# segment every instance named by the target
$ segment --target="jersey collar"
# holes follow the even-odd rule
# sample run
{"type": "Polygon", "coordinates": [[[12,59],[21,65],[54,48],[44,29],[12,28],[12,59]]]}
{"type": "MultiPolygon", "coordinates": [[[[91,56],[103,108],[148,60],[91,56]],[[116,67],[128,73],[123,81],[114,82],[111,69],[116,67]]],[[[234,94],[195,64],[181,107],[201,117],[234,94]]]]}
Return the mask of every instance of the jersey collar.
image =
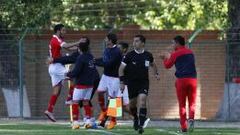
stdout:
{"type": "Polygon", "coordinates": [[[55,37],[59,42],[63,42],[61,41],[63,40],[56,35],[53,35],[54,39],[55,37]]]}
{"type": "Polygon", "coordinates": [[[144,53],[145,50],[144,49],[140,52],[135,49],[133,50],[138,54],[140,54],[144,53]]]}

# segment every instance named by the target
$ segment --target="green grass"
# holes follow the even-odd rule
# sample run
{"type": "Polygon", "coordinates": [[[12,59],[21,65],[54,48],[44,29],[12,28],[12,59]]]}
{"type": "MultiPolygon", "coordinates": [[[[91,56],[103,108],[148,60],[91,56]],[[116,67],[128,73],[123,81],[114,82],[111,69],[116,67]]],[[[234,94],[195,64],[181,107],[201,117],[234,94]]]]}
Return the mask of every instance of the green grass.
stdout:
{"type": "MultiPolygon", "coordinates": [[[[132,129],[131,127],[125,126],[118,126],[114,129],[113,130],[93,129],[85,130],[87,129],[72,130],[70,126],[65,124],[33,124],[15,123],[17,124],[11,123],[1,123],[0,126],[0,135],[137,135],[137,132],[132,129]]],[[[195,128],[194,132],[188,133],[185,134],[192,135],[239,135],[240,133],[240,129],[236,128],[237,129],[231,128],[218,128],[220,129],[214,128],[195,128]]],[[[145,129],[144,135],[179,135],[183,134],[176,131],[179,129],[175,128],[163,128],[151,127],[145,129]]]]}

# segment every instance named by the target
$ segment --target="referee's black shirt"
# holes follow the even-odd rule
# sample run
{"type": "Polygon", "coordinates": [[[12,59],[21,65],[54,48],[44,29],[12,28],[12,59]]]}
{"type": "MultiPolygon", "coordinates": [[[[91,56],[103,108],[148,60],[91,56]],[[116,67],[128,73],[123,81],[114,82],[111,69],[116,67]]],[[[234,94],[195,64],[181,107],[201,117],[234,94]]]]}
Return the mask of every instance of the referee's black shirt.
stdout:
{"type": "Polygon", "coordinates": [[[140,53],[135,50],[129,52],[125,57],[122,62],[123,64],[127,64],[126,65],[127,70],[125,70],[125,75],[126,79],[130,81],[135,80],[148,80],[148,70],[151,63],[153,63],[154,59],[151,53],[147,51],[144,50],[144,51],[140,53]]]}

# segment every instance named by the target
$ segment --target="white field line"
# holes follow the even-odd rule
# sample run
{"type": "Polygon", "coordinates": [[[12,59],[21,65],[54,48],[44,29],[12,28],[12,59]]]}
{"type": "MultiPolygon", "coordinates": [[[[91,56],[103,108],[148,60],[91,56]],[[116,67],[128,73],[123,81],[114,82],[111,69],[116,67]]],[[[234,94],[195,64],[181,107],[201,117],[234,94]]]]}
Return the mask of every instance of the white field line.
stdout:
{"type": "MultiPolygon", "coordinates": [[[[26,130],[18,129],[20,130],[8,129],[0,129],[0,133],[3,132],[36,132],[34,133],[41,132],[48,132],[45,130],[26,130]]],[[[77,130],[75,131],[86,132],[94,132],[105,133],[107,135],[121,135],[123,134],[114,133],[109,131],[101,130],[87,129],[89,130],[77,130]]],[[[67,130],[62,130],[65,131],[67,130]]]]}
{"type": "Polygon", "coordinates": [[[176,132],[163,129],[155,129],[156,131],[163,132],[173,135],[181,135],[183,134],[179,133],[176,132]]]}

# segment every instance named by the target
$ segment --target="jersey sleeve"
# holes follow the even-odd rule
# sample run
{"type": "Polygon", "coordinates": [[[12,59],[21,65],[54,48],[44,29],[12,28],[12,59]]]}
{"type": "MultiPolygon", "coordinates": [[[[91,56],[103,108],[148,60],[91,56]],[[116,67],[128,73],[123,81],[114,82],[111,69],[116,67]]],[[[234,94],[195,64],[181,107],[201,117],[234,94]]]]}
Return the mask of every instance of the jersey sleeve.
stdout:
{"type": "Polygon", "coordinates": [[[167,68],[167,69],[172,67],[175,63],[176,59],[176,53],[175,52],[171,54],[170,58],[165,58],[163,61],[163,65],[164,63],[165,68],[167,68]]]}
{"type": "Polygon", "coordinates": [[[82,71],[84,63],[84,59],[83,61],[84,58],[80,56],[79,55],[76,61],[75,65],[72,71],[70,71],[67,75],[68,77],[73,78],[77,77],[82,71]]]}
{"type": "Polygon", "coordinates": [[[149,54],[149,59],[150,63],[153,63],[154,61],[153,55],[150,53],[149,54]]]}

